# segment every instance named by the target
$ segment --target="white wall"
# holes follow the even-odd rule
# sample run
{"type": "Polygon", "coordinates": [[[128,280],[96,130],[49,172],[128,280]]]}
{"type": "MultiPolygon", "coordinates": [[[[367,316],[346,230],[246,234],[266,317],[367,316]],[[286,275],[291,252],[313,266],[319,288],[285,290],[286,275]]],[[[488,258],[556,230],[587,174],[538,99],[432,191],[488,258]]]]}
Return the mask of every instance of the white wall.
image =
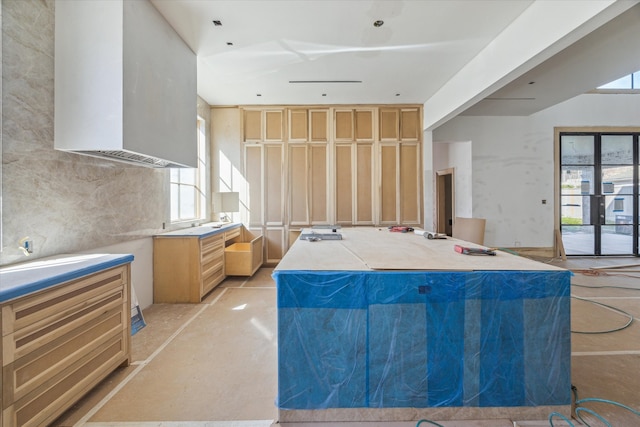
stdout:
{"type": "Polygon", "coordinates": [[[423,136],[423,189],[425,197],[423,197],[424,209],[424,228],[428,230],[437,230],[435,220],[436,219],[434,198],[435,192],[435,172],[433,168],[434,159],[433,158],[434,153],[433,140],[433,132],[429,131],[424,131],[423,136]]]}
{"type": "Polygon", "coordinates": [[[616,95],[590,94],[577,97],[527,117],[486,117],[458,116],[433,131],[433,142],[472,142],[472,208],[473,216],[487,219],[485,242],[487,246],[508,247],[553,247],[554,207],[554,127],[585,126],[640,126],[640,95],[616,95]],[[543,198],[548,203],[542,204],[543,198]]]}

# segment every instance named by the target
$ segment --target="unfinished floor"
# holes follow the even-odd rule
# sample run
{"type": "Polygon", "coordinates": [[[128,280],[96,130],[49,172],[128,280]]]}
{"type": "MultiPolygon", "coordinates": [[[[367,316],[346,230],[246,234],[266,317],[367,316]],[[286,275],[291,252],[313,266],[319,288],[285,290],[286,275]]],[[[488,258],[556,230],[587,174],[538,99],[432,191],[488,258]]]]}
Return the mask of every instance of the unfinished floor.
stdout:
{"type": "MultiPolygon", "coordinates": [[[[115,427],[119,426],[214,427],[220,426],[265,427],[277,422],[278,412],[275,405],[277,384],[276,292],[271,269],[262,268],[251,278],[228,278],[199,304],[155,304],[144,311],[147,326],[132,337],[132,365],[115,372],[56,422],[55,426],[115,427]]],[[[573,270],[572,296],[591,300],[572,299],[572,331],[596,332],[621,328],[628,322],[628,317],[596,302],[620,309],[636,318],[640,316],[640,260],[633,258],[571,258],[567,261],[552,260],[553,264],[573,270]],[[619,269],[591,270],[597,266],[629,265],[619,269]]],[[[635,319],[630,326],[620,331],[600,334],[572,333],[572,381],[579,399],[591,397],[617,401],[638,410],[640,406],[640,324],[635,319]]],[[[615,426],[640,426],[640,418],[629,411],[615,406],[597,403],[588,405],[615,426]]],[[[505,419],[484,421],[448,421],[439,423],[447,427],[550,426],[547,420],[525,422],[505,419]]],[[[376,426],[395,427],[416,426],[416,421],[385,423],[348,423],[352,427],[376,426]]],[[[556,419],[554,425],[567,425],[556,419]]],[[[586,419],[596,420],[587,414],[586,419]]]]}

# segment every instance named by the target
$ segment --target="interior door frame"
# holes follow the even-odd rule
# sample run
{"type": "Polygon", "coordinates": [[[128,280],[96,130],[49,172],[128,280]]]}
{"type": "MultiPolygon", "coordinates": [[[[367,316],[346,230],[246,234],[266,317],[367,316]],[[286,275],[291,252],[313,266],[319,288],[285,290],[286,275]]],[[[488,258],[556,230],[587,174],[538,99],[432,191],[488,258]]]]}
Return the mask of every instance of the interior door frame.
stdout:
{"type": "MultiPolygon", "coordinates": [[[[560,185],[561,178],[560,173],[561,158],[560,157],[560,133],[640,133],[640,127],[627,127],[605,126],[587,126],[585,127],[554,127],[554,235],[560,235],[561,196],[560,185]]],[[[556,238],[554,241],[554,256],[561,256],[565,249],[560,247],[561,243],[556,238]]]]}
{"type": "Polygon", "coordinates": [[[450,175],[451,183],[451,219],[454,220],[455,216],[455,167],[436,171],[436,222],[437,228],[436,232],[441,233],[446,233],[446,177],[450,175]]]}

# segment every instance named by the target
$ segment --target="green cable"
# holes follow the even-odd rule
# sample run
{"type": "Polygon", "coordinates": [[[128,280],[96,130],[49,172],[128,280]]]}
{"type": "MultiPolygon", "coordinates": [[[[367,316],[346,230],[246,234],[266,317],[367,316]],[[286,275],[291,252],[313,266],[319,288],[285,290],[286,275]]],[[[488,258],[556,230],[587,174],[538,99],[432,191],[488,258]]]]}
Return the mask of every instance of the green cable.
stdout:
{"type": "Polygon", "coordinates": [[[607,288],[622,289],[627,290],[640,291],[640,288],[636,288],[617,286],[610,285],[596,286],[584,285],[572,283],[571,286],[573,286],[592,289],[598,289],[607,288]]]}
{"type": "MultiPolygon", "coordinates": [[[[606,425],[606,427],[614,427],[606,419],[591,409],[579,405],[584,403],[593,402],[609,404],[622,408],[630,412],[639,417],[640,417],[640,412],[632,408],[621,403],[605,399],[593,398],[577,399],[577,388],[572,385],[572,390],[574,394],[576,407],[575,412],[579,420],[587,427],[591,427],[589,423],[586,422],[581,413],[584,412],[590,414],[606,425]]],[[[568,423],[570,427],[577,427],[568,418],[561,414],[556,412],[550,414],[548,419],[551,427],[555,427],[553,423],[553,418],[557,417],[568,423]]]]}
{"type": "Polygon", "coordinates": [[[583,334],[602,334],[614,332],[619,331],[625,329],[631,325],[634,319],[632,315],[616,307],[581,297],[573,296],[571,298],[582,301],[587,302],[604,307],[608,308],[628,318],[628,322],[624,325],[620,327],[609,330],[597,331],[579,331],[571,330],[572,333],[583,334]]]}

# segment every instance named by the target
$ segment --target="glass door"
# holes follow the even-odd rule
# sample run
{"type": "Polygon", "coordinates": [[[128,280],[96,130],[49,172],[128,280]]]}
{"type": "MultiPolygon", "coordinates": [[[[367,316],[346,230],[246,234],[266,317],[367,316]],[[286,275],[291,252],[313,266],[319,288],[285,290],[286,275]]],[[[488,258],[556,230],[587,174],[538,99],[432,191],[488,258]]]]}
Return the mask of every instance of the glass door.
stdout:
{"type": "Polygon", "coordinates": [[[565,251],[569,255],[638,255],[638,149],[638,134],[606,134],[602,133],[580,134],[563,133],[560,137],[561,173],[561,229],[565,251]]]}

